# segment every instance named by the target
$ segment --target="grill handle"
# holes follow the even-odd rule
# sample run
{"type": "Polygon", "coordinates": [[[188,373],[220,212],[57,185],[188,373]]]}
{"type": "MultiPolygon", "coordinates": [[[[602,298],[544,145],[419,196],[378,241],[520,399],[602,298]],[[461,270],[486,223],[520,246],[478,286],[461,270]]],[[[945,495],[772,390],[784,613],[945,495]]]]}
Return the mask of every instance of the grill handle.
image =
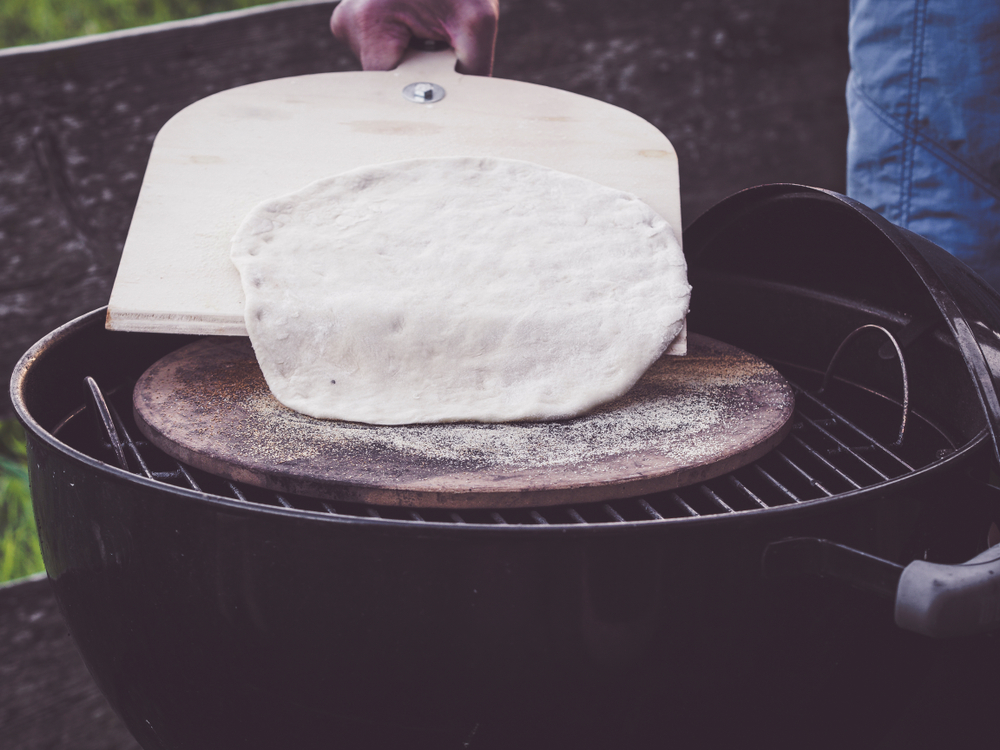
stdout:
{"type": "Polygon", "coordinates": [[[895,598],[895,622],[902,628],[933,637],[954,637],[986,632],[1000,625],[1000,545],[995,545],[962,565],[945,565],[918,560],[911,563],[903,570],[895,598]]]}
{"type": "Polygon", "coordinates": [[[916,560],[905,567],[828,540],[815,538],[790,538],[769,544],[763,555],[763,573],[768,578],[816,576],[838,580],[860,589],[872,592],[895,601],[895,622],[900,627],[923,635],[940,638],[966,636],[990,631],[1000,626],[1000,543],[963,564],[949,565],[916,560]]]}

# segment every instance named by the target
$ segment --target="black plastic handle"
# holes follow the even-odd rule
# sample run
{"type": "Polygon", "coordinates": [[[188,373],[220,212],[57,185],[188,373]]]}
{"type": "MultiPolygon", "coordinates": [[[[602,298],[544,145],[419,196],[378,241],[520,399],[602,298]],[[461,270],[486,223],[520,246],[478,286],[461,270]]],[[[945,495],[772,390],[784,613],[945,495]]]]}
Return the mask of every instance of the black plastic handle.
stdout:
{"type": "Polygon", "coordinates": [[[909,564],[902,572],[895,598],[895,621],[900,627],[929,636],[940,637],[962,636],[985,632],[1000,626],[1000,545],[995,545],[968,562],[957,565],[944,565],[918,560],[909,564]]]}
{"type": "Polygon", "coordinates": [[[964,564],[948,565],[917,560],[904,567],[828,540],[816,538],[791,538],[768,544],[763,557],[764,576],[777,577],[811,575],[839,580],[857,588],[867,590],[895,600],[895,622],[902,628],[931,637],[952,637],[973,635],[1000,628],[1000,544],[994,546],[964,564]]]}

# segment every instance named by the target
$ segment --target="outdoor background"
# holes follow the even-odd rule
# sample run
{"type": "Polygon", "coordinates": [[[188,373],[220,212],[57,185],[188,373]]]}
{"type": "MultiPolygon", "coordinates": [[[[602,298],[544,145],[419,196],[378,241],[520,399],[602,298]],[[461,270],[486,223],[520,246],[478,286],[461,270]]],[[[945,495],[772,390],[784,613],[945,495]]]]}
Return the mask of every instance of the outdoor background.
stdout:
{"type": "Polygon", "coordinates": [[[265,4],[262,0],[0,0],[0,47],[16,46],[104,32],[265,4]]]}
{"type": "MultiPolygon", "coordinates": [[[[264,4],[261,0],[0,0],[0,47],[19,46],[191,17],[264,4]]],[[[40,572],[43,568],[28,489],[23,432],[14,420],[0,420],[0,583],[40,572]]]]}

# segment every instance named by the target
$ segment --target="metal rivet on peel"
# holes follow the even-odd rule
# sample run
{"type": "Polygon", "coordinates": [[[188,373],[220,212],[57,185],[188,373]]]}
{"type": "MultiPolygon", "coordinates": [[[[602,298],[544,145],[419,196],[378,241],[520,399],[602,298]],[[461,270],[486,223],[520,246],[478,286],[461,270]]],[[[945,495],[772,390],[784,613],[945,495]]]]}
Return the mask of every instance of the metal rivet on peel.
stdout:
{"type": "Polygon", "coordinates": [[[433,103],[439,101],[444,98],[446,92],[443,87],[433,83],[425,82],[418,82],[407,85],[403,90],[403,95],[407,100],[417,103],[433,103]]]}

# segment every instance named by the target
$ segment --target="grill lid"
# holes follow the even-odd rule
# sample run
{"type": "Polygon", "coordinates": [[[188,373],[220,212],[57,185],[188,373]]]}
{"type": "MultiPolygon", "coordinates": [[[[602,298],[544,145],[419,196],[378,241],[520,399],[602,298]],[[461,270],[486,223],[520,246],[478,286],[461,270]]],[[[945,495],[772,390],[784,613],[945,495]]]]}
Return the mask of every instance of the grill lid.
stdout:
{"type": "MultiPolygon", "coordinates": [[[[684,233],[690,278],[696,290],[701,279],[726,275],[768,283],[799,286],[863,303],[871,301],[903,311],[911,322],[899,334],[903,346],[942,321],[957,344],[974,384],[991,433],[995,464],[1000,467],[1000,402],[996,390],[1000,379],[1000,295],[965,264],[930,241],[895,225],[860,203],[835,192],[793,184],[769,184],[746,189],[718,203],[699,217],[684,233]]],[[[703,322],[706,311],[698,309],[695,296],[689,321],[693,329],[710,333],[712,326],[703,322]]]]}

